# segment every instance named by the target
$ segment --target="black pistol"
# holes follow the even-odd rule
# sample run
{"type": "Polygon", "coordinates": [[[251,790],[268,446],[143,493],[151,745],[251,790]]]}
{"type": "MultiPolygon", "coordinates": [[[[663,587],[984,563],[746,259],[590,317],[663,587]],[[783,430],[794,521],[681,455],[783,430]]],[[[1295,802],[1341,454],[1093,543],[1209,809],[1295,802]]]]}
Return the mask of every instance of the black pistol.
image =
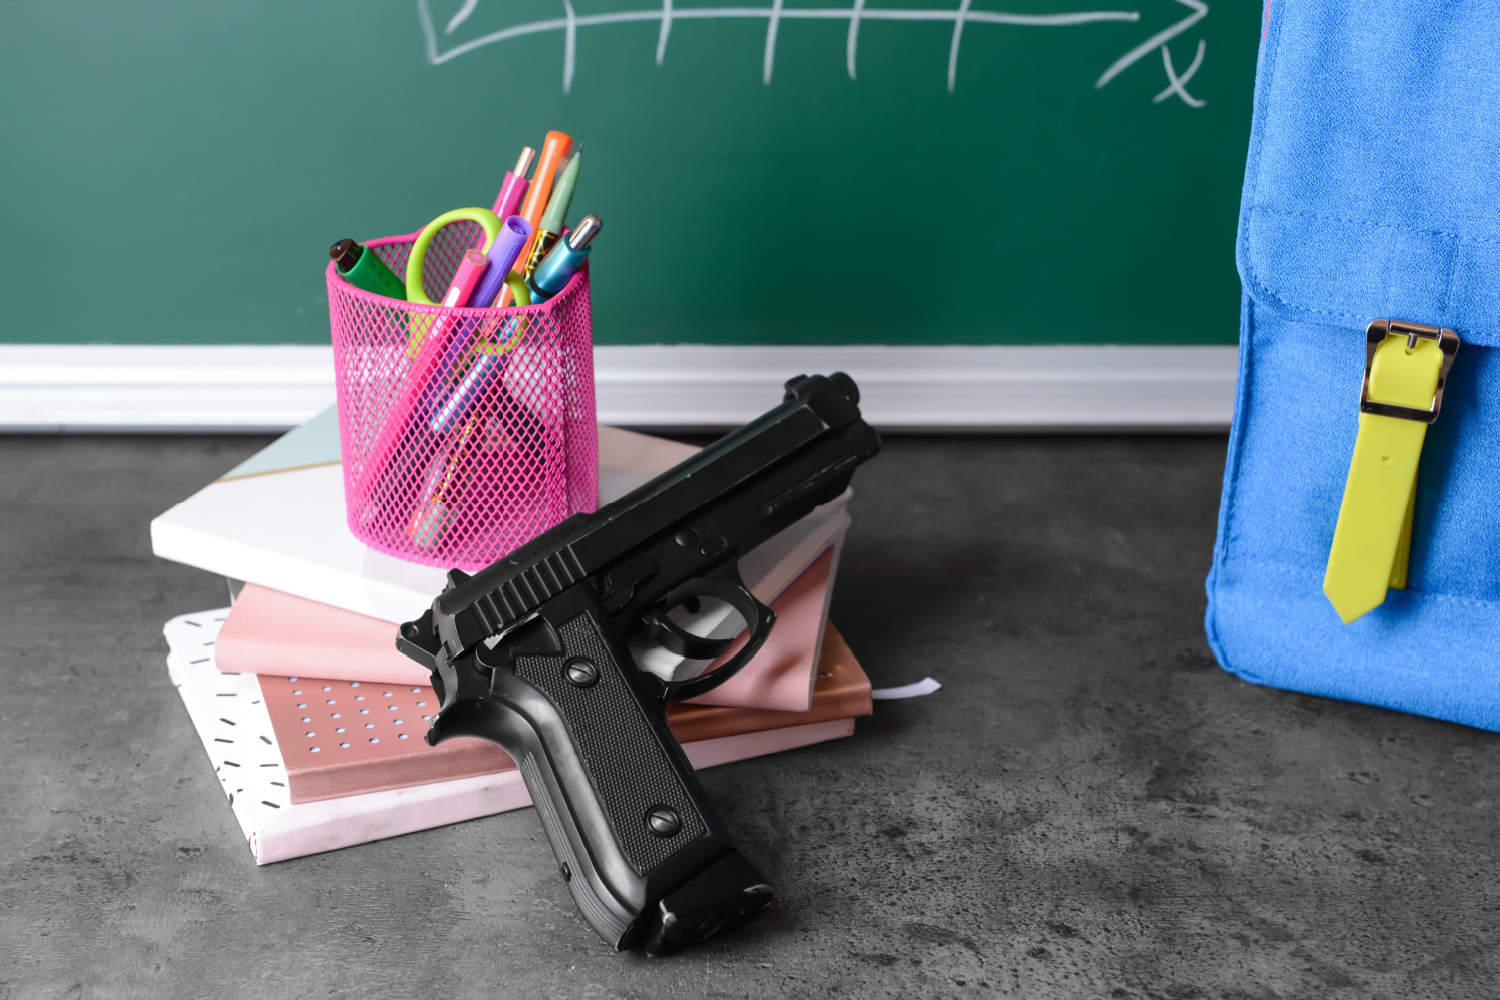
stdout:
{"type": "Polygon", "coordinates": [[[772,903],[773,891],[735,847],[666,722],[667,703],[701,694],[726,681],[754,655],[770,633],[776,615],[749,592],[738,574],[739,557],[846,490],[856,466],[878,453],[881,439],[859,414],[857,385],[843,372],[827,376],[799,376],[786,383],[786,401],[628,495],[590,514],[574,515],[473,576],[454,569],[429,612],[399,628],[397,647],[430,670],[441,707],[426,736],[430,745],[461,735],[497,742],[516,761],[571,893],[586,919],[616,950],[638,946],[661,955],[746,923],[772,903]],[[731,660],[707,674],[670,683],[636,667],[626,641],[653,642],[689,659],[713,660],[732,643],[688,633],[667,612],[706,598],[724,601],[746,620],[750,640],[731,660]]]}

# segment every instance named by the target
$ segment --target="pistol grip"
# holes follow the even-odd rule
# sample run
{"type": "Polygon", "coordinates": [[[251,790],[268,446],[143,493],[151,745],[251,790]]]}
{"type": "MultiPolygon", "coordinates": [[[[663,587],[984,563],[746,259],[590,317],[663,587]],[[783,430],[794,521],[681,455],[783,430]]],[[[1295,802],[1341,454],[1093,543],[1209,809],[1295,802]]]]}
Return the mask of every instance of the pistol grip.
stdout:
{"type": "Polygon", "coordinates": [[[752,919],[771,902],[771,890],[737,852],[666,723],[664,701],[649,694],[590,588],[576,586],[542,607],[539,620],[528,626],[527,648],[507,651],[505,642],[476,654],[481,667],[491,670],[489,710],[457,711],[450,717],[472,719],[472,725],[456,725],[440,734],[481,736],[499,742],[517,762],[574,899],[592,926],[616,949],[639,945],[659,955],[752,919]],[[550,633],[550,643],[537,642],[540,633],[550,633]]]}

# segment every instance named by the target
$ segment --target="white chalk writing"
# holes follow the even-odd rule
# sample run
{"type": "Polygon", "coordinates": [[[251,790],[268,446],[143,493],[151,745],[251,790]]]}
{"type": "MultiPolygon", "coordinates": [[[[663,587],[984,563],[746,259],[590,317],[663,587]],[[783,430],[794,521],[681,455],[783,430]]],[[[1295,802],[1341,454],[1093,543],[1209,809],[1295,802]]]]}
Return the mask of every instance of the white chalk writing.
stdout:
{"type": "MultiPolygon", "coordinates": [[[[439,65],[483,47],[534,34],[555,31],[564,32],[563,91],[570,93],[576,68],[576,41],[579,28],[640,21],[659,21],[656,64],[663,64],[674,24],[681,21],[711,19],[764,19],[767,23],[762,71],[764,85],[772,84],[778,34],[784,20],[848,20],[846,60],[849,79],[856,80],[858,41],[862,24],[871,21],[947,21],[953,23],[947,70],[947,89],[955,92],[961,44],[966,25],[1005,25],[1017,27],[1058,28],[1110,22],[1139,23],[1139,11],[1123,10],[1074,11],[1044,14],[975,10],[971,0],[960,0],[955,10],[871,8],[864,0],[855,0],[850,8],[794,8],[775,0],[765,7],[678,7],[670,0],[662,0],[661,8],[578,15],[571,0],[561,0],[564,16],[516,24],[442,49],[427,0],[416,0],[430,63],[439,65]]],[[[1207,15],[1209,8],[1205,0],[1172,0],[1190,10],[1189,14],[1134,46],[1104,70],[1094,86],[1100,89],[1152,52],[1160,51],[1169,86],[1153,99],[1158,104],[1175,95],[1192,108],[1202,108],[1206,102],[1193,96],[1185,87],[1202,66],[1206,42],[1200,38],[1194,60],[1181,75],[1174,68],[1168,44],[1207,15]]],[[[444,36],[451,35],[473,15],[481,0],[465,0],[443,29],[444,36]]]]}

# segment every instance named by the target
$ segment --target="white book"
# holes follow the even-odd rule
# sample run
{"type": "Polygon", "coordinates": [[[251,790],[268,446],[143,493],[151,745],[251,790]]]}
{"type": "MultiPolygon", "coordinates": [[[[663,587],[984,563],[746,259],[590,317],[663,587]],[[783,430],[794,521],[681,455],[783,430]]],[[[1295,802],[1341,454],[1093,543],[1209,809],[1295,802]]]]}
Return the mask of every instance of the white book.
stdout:
{"type": "MultiPolygon", "coordinates": [[[[347,528],[336,409],[330,408],[150,522],[153,550],[159,557],[396,623],[418,618],[444,586],[446,569],[404,561],[364,545],[347,528]]],[[[768,604],[849,527],[848,491],[744,556],[739,564],[742,578],[757,598],[768,604]]],[[[697,452],[692,446],[600,425],[600,504],[616,500],[697,452]]],[[[698,615],[674,614],[679,622],[697,634],[728,638],[742,629],[738,618],[723,603],[705,601],[698,615]]],[[[662,650],[643,667],[665,676],[693,668],[662,650]]]]}
{"type": "MultiPolygon", "coordinates": [[[[180,616],[167,622],[163,629],[169,645],[168,668],[258,865],[391,837],[528,806],[532,803],[518,771],[514,770],[303,803],[291,803],[285,766],[256,675],[221,673],[214,663],[214,643],[228,608],[180,616]]],[[[849,718],[687,743],[683,750],[696,769],[853,735],[854,720],[849,718]]]]}

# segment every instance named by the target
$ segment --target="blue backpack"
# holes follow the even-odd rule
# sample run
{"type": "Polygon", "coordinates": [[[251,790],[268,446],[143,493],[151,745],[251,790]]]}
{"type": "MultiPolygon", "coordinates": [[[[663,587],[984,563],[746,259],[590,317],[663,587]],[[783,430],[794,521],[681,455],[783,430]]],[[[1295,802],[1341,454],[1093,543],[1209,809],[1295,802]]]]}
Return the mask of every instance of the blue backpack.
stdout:
{"type": "Polygon", "coordinates": [[[1500,373],[1491,378],[1500,339],[1500,2],[1375,2],[1272,0],[1262,47],[1236,251],[1243,287],[1239,373],[1213,566],[1208,579],[1207,637],[1222,666],[1248,681],[1500,730],[1500,373]],[[1345,625],[1322,589],[1358,429],[1368,325],[1376,319],[1455,330],[1460,344],[1443,387],[1440,415],[1427,429],[1416,476],[1406,587],[1389,589],[1382,604],[1345,625]]]}

